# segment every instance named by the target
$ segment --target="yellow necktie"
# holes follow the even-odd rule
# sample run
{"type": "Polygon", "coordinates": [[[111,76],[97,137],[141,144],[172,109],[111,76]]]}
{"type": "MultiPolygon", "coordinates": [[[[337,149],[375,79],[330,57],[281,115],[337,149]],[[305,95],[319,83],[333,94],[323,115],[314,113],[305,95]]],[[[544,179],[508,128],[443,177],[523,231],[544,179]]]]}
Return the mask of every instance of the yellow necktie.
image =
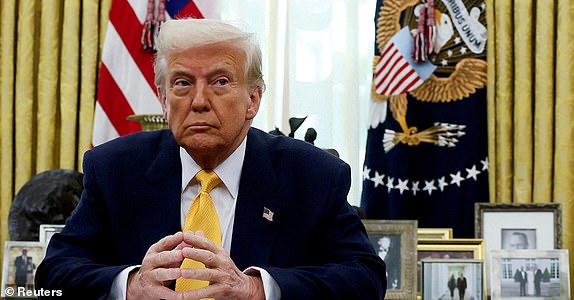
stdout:
{"type": "MultiPolygon", "coordinates": [[[[201,190],[195,198],[186,216],[184,224],[183,231],[196,231],[200,230],[204,232],[206,237],[215,243],[216,245],[221,246],[221,231],[219,222],[215,207],[209,193],[222,181],[213,170],[202,170],[195,175],[195,179],[201,184],[201,190]]],[[[176,291],[195,290],[206,286],[210,283],[207,281],[180,278],[176,280],[176,291]]],[[[181,268],[205,268],[204,264],[187,258],[182,263],[181,268]]]]}

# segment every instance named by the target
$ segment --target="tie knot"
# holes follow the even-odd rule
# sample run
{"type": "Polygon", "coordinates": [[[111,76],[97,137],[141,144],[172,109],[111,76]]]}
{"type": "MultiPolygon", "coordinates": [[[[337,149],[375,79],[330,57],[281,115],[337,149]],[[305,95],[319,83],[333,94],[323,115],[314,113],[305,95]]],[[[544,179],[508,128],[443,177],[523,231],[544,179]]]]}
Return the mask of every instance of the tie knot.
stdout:
{"type": "Polygon", "coordinates": [[[216,173],[211,170],[202,170],[195,175],[196,180],[200,183],[202,192],[210,193],[212,189],[216,187],[221,181],[221,180],[216,173]]]}

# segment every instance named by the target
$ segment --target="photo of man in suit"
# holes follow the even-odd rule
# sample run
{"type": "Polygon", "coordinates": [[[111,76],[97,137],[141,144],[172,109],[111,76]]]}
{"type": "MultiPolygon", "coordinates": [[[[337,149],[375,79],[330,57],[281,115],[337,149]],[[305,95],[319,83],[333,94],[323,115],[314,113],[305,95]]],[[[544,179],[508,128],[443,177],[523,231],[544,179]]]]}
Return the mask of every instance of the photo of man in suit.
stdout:
{"type": "Polygon", "coordinates": [[[15,273],[15,282],[17,287],[25,287],[27,282],[27,273],[28,251],[25,247],[21,251],[21,255],[17,256],[14,261],[15,273]]]}
{"type": "Polygon", "coordinates": [[[454,274],[451,274],[450,278],[449,279],[447,284],[450,294],[450,298],[453,299],[454,299],[454,290],[456,287],[456,280],[454,274]]]}
{"type": "Polygon", "coordinates": [[[459,299],[464,299],[465,294],[467,287],[467,281],[466,276],[465,278],[462,272],[460,272],[458,277],[457,280],[457,284],[456,284],[459,294],[459,299]]]}
{"type": "Polygon", "coordinates": [[[540,297],[541,295],[541,284],[543,277],[542,270],[536,266],[533,267],[536,269],[534,277],[535,296],[540,297]]]}
{"type": "Polygon", "coordinates": [[[515,281],[518,282],[519,282],[519,295],[522,296],[526,296],[526,285],[528,278],[527,272],[524,270],[524,266],[521,266],[520,270],[518,270],[515,274],[515,281]]]}
{"type": "Polygon", "coordinates": [[[387,289],[394,290],[401,289],[401,242],[400,235],[383,235],[376,237],[376,243],[375,247],[379,256],[385,262],[387,273],[387,289]]]}
{"type": "Polygon", "coordinates": [[[36,289],[62,290],[61,299],[323,299],[383,299],[386,291],[385,264],[372,247],[360,219],[346,199],[350,186],[350,167],[340,159],[308,143],[287,137],[275,137],[250,126],[258,111],[265,86],[262,74],[261,52],[252,34],[220,21],[201,19],[168,20],[162,26],[156,41],[155,82],[169,130],[143,132],[121,137],[87,151],[84,157],[84,190],[79,204],[61,232],[52,237],[46,255],[36,272],[36,289]],[[202,287],[189,289],[179,282],[206,283],[202,287]],[[186,262],[193,262],[195,267],[186,267],[186,262]]]}

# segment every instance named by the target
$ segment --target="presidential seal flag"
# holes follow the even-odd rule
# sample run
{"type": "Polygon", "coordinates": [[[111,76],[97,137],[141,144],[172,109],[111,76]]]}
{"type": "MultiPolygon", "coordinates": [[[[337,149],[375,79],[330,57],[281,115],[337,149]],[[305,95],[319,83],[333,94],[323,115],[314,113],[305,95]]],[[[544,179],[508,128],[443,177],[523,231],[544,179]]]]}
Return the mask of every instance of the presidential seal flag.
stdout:
{"type": "Polygon", "coordinates": [[[376,32],[371,105],[366,152],[363,170],[363,184],[361,206],[369,219],[418,219],[418,227],[453,228],[454,237],[474,237],[474,202],[488,202],[488,177],[486,95],[487,64],[486,59],[486,8],[483,0],[378,0],[375,15],[376,32]],[[388,52],[399,48],[401,56],[389,57],[388,52]]]}

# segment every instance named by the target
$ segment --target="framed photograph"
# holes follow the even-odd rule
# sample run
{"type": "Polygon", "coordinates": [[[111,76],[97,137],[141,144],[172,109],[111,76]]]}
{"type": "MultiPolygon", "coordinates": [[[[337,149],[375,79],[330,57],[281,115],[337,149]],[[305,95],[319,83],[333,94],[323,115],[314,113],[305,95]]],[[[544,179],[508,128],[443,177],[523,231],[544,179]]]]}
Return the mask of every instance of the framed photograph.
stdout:
{"type": "Polygon", "coordinates": [[[420,261],[424,259],[445,259],[454,258],[475,259],[479,260],[485,258],[485,247],[483,239],[475,239],[459,238],[461,239],[437,240],[419,240],[417,246],[417,261],[420,261]]]}
{"type": "MultiPolygon", "coordinates": [[[[438,240],[419,240],[417,246],[417,279],[418,294],[420,295],[422,291],[422,260],[438,260],[459,259],[484,260],[485,256],[485,248],[483,239],[460,239],[438,240]]],[[[486,276],[486,272],[482,275],[486,276]]]]}
{"type": "MultiPolygon", "coordinates": [[[[486,270],[490,270],[490,250],[496,250],[526,249],[545,250],[560,249],[562,246],[562,216],[561,205],[556,203],[475,203],[475,237],[484,239],[487,256],[485,262],[485,266],[486,270]]],[[[490,292],[490,281],[487,281],[487,292],[490,292]]]]}
{"type": "Polygon", "coordinates": [[[426,240],[447,239],[452,239],[453,237],[453,229],[451,228],[418,228],[417,231],[417,238],[419,241],[422,240],[426,240]]]}
{"type": "Polygon", "coordinates": [[[492,250],[491,255],[491,269],[490,273],[491,287],[491,294],[493,299],[570,299],[570,285],[569,271],[568,250],[563,249],[561,250],[492,250]]]}
{"type": "Polygon", "coordinates": [[[362,220],[365,226],[370,240],[375,250],[386,263],[387,271],[387,290],[385,299],[407,299],[411,300],[416,298],[416,277],[412,275],[416,272],[417,220],[362,220]]]}
{"type": "Polygon", "coordinates": [[[39,242],[13,241],[6,241],[4,251],[2,279],[1,297],[24,298],[33,298],[34,284],[34,279],[36,268],[44,257],[44,244],[39,242]]]}
{"type": "Polygon", "coordinates": [[[61,224],[42,224],[40,225],[39,234],[39,241],[43,243],[47,246],[52,236],[56,233],[57,233],[61,232],[65,225],[61,224]]]}
{"type": "Polygon", "coordinates": [[[462,259],[454,259],[428,260],[426,259],[422,261],[423,290],[422,295],[423,299],[486,299],[484,294],[484,268],[482,260],[462,259]]]}
{"type": "Polygon", "coordinates": [[[562,216],[561,205],[558,203],[529,203],[525,204],[511,203],[475,203],[475,238],[484,238],[487,252],[494,249],[528,249],[545,250],[558,249],[562,248],[562,216]]]}

